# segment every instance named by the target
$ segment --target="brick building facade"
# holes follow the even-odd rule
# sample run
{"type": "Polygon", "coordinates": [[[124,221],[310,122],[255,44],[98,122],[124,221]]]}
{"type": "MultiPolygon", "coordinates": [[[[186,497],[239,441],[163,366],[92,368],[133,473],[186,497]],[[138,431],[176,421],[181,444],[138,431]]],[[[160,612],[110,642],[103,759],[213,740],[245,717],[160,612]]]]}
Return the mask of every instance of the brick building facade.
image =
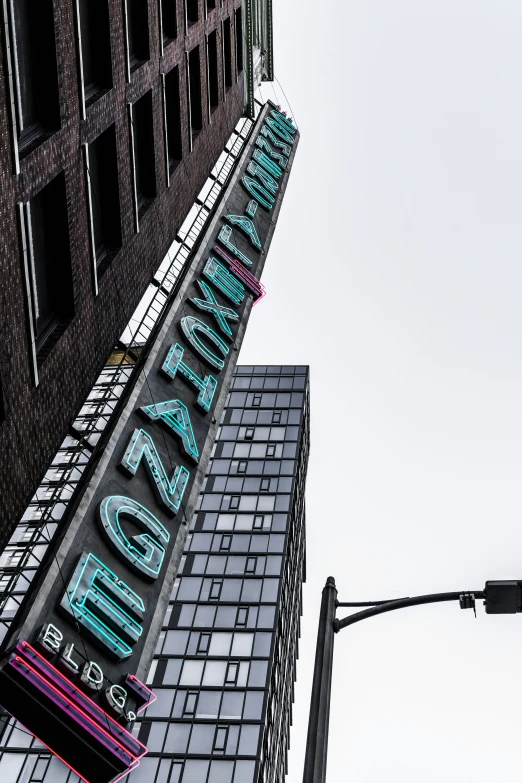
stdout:
{"type": "Polygon", "coordinates": [[[245,88],[248,63],[253,61],[245,31],[252,4],[237,0],[1,0],[2,27],[0,71],[0,253],[3,272],[0,283],[0,448],[3,458],[0,473],[0,545],[24,509],[172,241],[247,104],[253,100],[245,88]]]}

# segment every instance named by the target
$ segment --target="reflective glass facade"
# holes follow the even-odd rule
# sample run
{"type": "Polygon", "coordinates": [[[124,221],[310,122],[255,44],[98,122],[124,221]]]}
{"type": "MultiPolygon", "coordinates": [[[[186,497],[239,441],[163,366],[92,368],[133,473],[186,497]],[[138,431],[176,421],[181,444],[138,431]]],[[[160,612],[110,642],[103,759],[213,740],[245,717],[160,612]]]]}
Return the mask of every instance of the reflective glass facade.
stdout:
{"type": "MultiPolygon", "coordinates": [[[[128,779],[130,783],[279,783],[285,778],[305,569],[305,484],[309,445],[309,398],[308,367],[240,366],[236,370],[195,514],[148,680],[158,697],[134,728],[150,752],[128,779]]],[[[0,779],[13,783],[76,783],[79,779],[17,725],[10,726],[3,738],[0,779]]]]}

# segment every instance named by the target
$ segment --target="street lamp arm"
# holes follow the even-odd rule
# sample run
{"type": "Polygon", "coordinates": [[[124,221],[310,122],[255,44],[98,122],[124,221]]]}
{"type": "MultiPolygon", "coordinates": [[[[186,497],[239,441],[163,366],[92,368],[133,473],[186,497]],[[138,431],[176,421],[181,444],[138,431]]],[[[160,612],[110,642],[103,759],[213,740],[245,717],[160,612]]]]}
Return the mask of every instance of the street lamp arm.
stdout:
{"type": "Polygon", "coordinates": [[[465,591],[441,593],[406,598],[380,603],[360,612],[355,613],[340,620],[336,619],[334,622],[334,629],[336,633],[348,626],[360,621],[386,612],[418,605],[456,600],[460,600],[463,595],[472,595],[476,599],[484,599],[486,595],[484,590],[477,591],[465,591]]]}

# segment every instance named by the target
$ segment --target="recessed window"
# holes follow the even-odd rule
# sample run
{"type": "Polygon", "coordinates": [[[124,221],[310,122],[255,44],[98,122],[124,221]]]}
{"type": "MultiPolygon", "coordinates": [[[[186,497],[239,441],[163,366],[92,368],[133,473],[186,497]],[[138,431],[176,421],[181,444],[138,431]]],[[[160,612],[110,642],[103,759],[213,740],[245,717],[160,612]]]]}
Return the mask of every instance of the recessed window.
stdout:
{"type": "Polygon", "coordinates": [[[29,202],[24,206],[22,230],[25,234],[25,243],[28,250],[28,302],[30,309],[35,340],[35,348],[38,364],[42,362],[61,335],[74,314],[74,308],[65,175],[62,171],[29,202]]]}
{"type": "Polygon", "coordinates": [[[79,27],[81,43],[81,57],[83,88],[83,97],[85,106],[89,105],[104,92],[112,87],[112,70],[110,36],[110,25],[108,5],[108,0],[79,0],[79,27]]]}
{"type": "Polygon", "coordinates": [[[254,518],[253,525],[253,529],[262,529],[263,527],[264,516],[262,515],[255,515],[254,518]]]}
{"type": "Polygon", "coordinates": [[[179,76],[179,67],[177,66],[164,75],[164,98],[166,137],[166,143],[169,171],[171,173],[182,159],[182,139],[181,120],[180,99],[179,76]]]}
{"type": "Polygon", "coordinates": [[[237,615],[236,620],[236,626],[241,627],[246,627],[247,623],[248,615],[248,607],[238,607],[237,615]]]}
{"type": "Polygon", "coordinates": [[[268,444],[267,445],[266,452],[266,456],[269,457],[275,457],[276,453],[276,444],[272,444],[270,443],[268,444]]]}
{"type": "Polygon", "coordinates": [[[91,226],[93,250],[94,256],[99,275],[103,273],[122,245],[121,223],[115,126],[113,124],[93,142],[88,146],[86,158],[92,222],[91,226]]]}
{"type": "Polygon", "coordinates": [[[205,0],[206,4],[207,13],[208,15],[208,12],[216,8],[216,0],[205,0]]]}
{"type": "Polygon", "coordinates": [[[150,56],[149,30],[148,21],[148,0],[125,0],[126,20],[127,55],[130,74],[145,61],[149,60],[150,56]]]}
{"type": "Polygon", "coordinates": [[[282,411],[274,411],[272,417],[272,423],[276,424],[280,424],[281,423],[282,411]]]}
{"type": "Polygon", "coordinates": [[[223,535],[221,539],[220,548],[220,550],[224,551],[228,551],[230,550],[232,537],[231,535],[223,535]]]}
{"type": "Polygon", "coordinates": [[[153,116],[152,93],[150,90],[132,106],[132,128],[135,175],[135,185],[138,219],[140,219],[152,203],[156,195],[155,157],[154,150],[153,116]]]}
{"type": "Polygon", "coordinates": [[[188,26],[191,26],[199,21],[199,0],[185,0],[186,16],[188,26]]]}
{"type": "Polygon", "coordinates": [[[195,716],[198,692],[188,691],[186,695],[185,702],[183,709],[183,717],[191,717],[195,716]]]}
{"type": "Polygon", "coordinates": [[[209,648],[211,635],[208,633],[201,633],[198,641],[197,654],[207,654],[209,648]]]}
{"type": "Polygon", "coordinates": [[[254,436],[255,430],[253,427],[247,427],[245,430],[245,436],[244,436],[246,440],[252,440],[254,436]]]}
{"type": "Polygon", "coordinates": [[[201,70],[200,61],[200,49],[198,45],[188,54],[188,76],[190,131],[192,140],[196,137],[203,127],[201,70]]]}
{"type": "Polygon", "coordinates": [[[235,12],[235,29],[236,37],[235,35],[236,53],[236,68],[237,74],[242,73],[244,65],[243,50],[243,32],[242,9],[240,6],[235,12]]]}
{"type": "Polygon", "coordinates": [[[230,497],[229,509],[233,510],[237,510],[239,508],[240,496],[236,495],[230,497]]]}
{"type": "Polygon", "coordinates": [[[259,407],[261,404],[262,395],[260,394],[254,394],[253,397],[253,401],[252,403],[253,407],[259,407]]]}
{"type": "Polygon", "coordinates": [[[220,595],[223,581],[222,579],[213,579],[211,585],[209,593],[209,600],[219,600],[220,595]]]}
{"type": "Polygon", "coordinates": [[[218,65],[218,55],[217,32],[215,29],[208,37],[207,43],[208,63],[209,104],[211,113],[219,104],[219,88],[218,65]]]}
{"type": "Polygon", "coordinates": [[[176,0],[160,0],[160,13],[161,27],[162,41],[164,45],[177,38],[176,0]]]}
{"type": "Polygon", "coordinates": [[[237,681],[239,670],[239,662],[229,662],[226,673],[225,682],[226,685],[235,685],[237,681]]]}
{"type": "Polygon", "coordinates": [[[270,488],[270,479],[268,478],[262,478],[260,484],[260,491],[263,492],[268,492],[270,488]]]}
{"type": "Polygon", "coordinates": [[[231,87],[233,82],[232,65],[232,52],[231,29],[231,21],[228,17],[223,23],[223,47],[224,69],[224,79],[225,89],[227,90],[231,87]]]}
{"type": "Polygon", "coordinates": [[[254,574],[256,569],[257,558],[255,557],[247,557],[245,569],[245,573],[248,574],[254,574]]]}
{"type": "Polygon", "coordinates": [[[20,153],[27,154],[39,143],[61,127],[60,113],[53,0],[16,0],[10,4],[10,18],[13,41],[12,51],[14,57],[13,68],[16,93],[15,98],[18,148],[20,153]]]}
{"type": "Polygon", "coordinates": [[[247,467],[247,462],[245,461],[239,461],[238,464],[237,469],[237,473],[243,474],[246,473],[247,467]]]}
{"type": "Polygon", "coordinates": [[[218,752],[225,752],[228,734],[228,726],[222,726],[218,725],[215,734],[213,751],[218,752]]]}

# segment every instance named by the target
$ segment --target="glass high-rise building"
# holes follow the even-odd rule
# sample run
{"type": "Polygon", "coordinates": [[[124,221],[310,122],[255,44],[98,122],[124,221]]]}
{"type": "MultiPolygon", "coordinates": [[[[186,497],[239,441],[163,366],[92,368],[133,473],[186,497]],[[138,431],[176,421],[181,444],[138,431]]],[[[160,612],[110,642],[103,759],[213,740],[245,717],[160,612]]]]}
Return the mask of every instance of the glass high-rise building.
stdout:
{"type": "Polygon", "coordinates": [[[309,389],[307,366],[238,366],[236,372],[191,529],[148,681],[158,697],[136,728],[149,751],[136,772],[130,774],[129,783],[281,783],[286,775],[305,567],[305,484],[309,447],[309,389]]]}
{"type": "MultiPolygon", "coordinates": [[[[305,485],[309,446],[309,380],[306,366],[237,366],[182,560],[149,678],[158,700],[144,713],[133,729],[150,750],[136,771],[128,777],[129,783],[280,783],[285,778],[294,691],[305,562],[305,485]]],[[[80,779],[17,722],[11,719],[0,743],[0,780],[4,783],[80,783],[80,779]]]]}

